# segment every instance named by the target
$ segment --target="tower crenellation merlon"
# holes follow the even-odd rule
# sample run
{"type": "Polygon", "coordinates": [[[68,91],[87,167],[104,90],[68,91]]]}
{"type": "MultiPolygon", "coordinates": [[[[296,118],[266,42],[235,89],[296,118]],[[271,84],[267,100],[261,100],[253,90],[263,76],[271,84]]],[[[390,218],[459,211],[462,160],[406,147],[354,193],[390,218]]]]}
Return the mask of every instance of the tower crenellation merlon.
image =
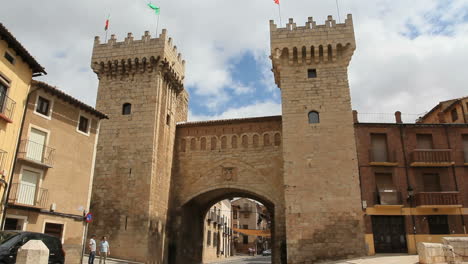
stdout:
{"type": "Polygon", "coordinates": [[[132,72],[143,72],[152,71],[158,67],[161,66],[165,73],[170,72],[173,78],[182,83],[185,75],[185,60],[183,60],[181,53],[178,53],[177,48],[173,43],[173,39],[167,36],[167,30],[164,28],[158,38],[151,38],[149,31],[145,31],[140,40],[135,39],[132,33],[128,33],[126,38],[122,41],[118,41],[114,33],[106,43],[101,43],[100,38],[96,36],[94,42],[91,67],[98,74],[126,74],[132,72]]]}
{"type": "Polygon", "coordinates": [[[356,47],[352,15],[348,14],[344,23],[336,23],[332,16],[329,16],[323,25],[318,25],[310,16],[304,26],[298,26],[291,17],[285,27],[281,28],[276,25],[273,20],[270,20],[271,50],[272,60],[286,59],[290,65],[297,64],[314,64],[332,62],[342,58],[350,60],[352,54],[356,47]]]}

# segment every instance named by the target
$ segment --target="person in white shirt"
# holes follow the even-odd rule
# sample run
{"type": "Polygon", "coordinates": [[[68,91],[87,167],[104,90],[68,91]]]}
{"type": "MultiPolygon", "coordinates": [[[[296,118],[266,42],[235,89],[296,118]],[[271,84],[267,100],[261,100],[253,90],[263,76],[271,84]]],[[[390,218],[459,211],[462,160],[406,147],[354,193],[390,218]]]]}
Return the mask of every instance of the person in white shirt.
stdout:
{"type": "Polygon", "coordinates": [[[103,236],[101,241],[100,244],[100,249],[99,256],[100,254],[100,259],[99,263],[101,264],[101,263],[105,264],[106,262],[107,257],[110,255],[110,249],[108,241],[106,236],[103,236]]]}
{"type": "Polygon", "coordinates": [[[92,235],[89,241],[89,242],[88,246],[90,254],[89,252],[88,264],[94,264],[94,260],[96,255],[96,243],[95,239],[96,235],[92,235]]]}

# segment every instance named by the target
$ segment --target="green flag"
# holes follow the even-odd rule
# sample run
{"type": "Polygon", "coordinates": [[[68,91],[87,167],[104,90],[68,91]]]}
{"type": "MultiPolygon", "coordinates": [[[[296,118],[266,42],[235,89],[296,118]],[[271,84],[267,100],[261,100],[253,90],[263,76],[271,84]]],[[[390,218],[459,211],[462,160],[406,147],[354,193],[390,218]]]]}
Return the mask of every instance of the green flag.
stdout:
{"type": "Polygon", "coordinates": [[[155,11],[155,12],[158,16],[160,12],[160,8],[152,4],[153,3],[148,3],[148,6],[155,11]]]}

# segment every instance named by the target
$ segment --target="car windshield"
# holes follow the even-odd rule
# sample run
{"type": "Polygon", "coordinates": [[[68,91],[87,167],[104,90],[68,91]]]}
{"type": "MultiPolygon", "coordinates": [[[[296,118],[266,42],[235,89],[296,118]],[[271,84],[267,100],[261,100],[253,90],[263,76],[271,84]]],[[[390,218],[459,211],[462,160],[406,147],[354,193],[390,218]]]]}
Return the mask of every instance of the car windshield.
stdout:
{"type": "Polygon", "coordinates": [[[16,232],[8,232],[2,231],[4,232],[0,232],[0,247],[10,247],[14,239],[12,239],[16,237],[20,234],[16,232]]]}

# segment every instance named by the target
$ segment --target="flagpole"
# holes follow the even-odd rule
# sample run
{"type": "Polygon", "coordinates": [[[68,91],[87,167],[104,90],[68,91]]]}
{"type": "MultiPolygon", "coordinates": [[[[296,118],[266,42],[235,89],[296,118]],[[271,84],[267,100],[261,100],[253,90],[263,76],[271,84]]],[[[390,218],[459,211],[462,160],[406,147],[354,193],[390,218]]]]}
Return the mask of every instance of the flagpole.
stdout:
{"type": "Polygon", "coordinates": [[[278,2],[279,15],[280,27],[282,27],[281,14],[281,12],[280,3],[278,2]]]}
{"type": "Polygon", "coordinates": [[[336,0],[337,11],[338,15],[338,22],[341,23],[340,14],[339,5],[338,0],[336,0]]]}
{"type": "Polygon", "coordinates": [[[157,14],[157,18],[156,33],[156,37],[155,35],[156,39],[158,36],[159,22],[160,14],[157,14]]]}
{"type": "Polygon", "coordinates": [[[105,43],[107,43],[108,31],[109,27],[107,26],[109,25],[110,13],[109,14],[106,21],[106,28],[105,33],[106,31],[105,36],[105,43]]]}

